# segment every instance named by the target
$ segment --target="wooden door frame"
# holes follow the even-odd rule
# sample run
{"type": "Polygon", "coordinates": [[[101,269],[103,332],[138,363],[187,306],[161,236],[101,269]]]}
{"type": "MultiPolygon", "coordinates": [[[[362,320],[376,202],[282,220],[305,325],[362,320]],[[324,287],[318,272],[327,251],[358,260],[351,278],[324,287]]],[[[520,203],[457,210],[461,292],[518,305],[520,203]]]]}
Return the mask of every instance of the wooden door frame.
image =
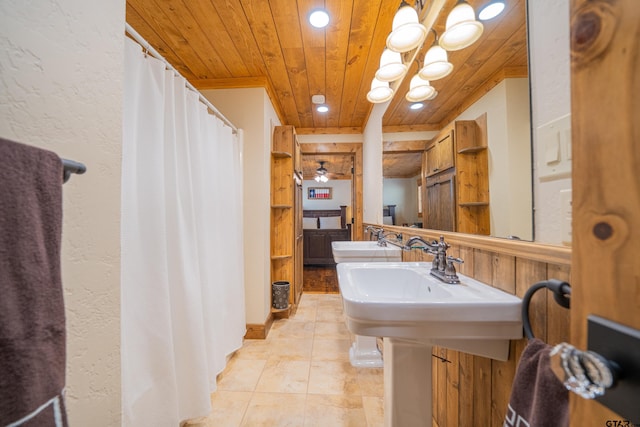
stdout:
{"type": "Polygon", "coordinates": [[[352,225],[352,234],[354,240],[363,240],[363,147],[362,143],[301,143],[301,151],[302,155],[322,154],[341,155],[351,156],[353,160],[352,191],[355,192],[352,203],[352,211],[354,222],[352,225]]]}
{"type": "MultiPolygon", "coordinates": [[[[570,5],[571,27],[571,70],[573,189],[573,215],[571,333],[571,344],[582,350],[588,349],[587,328],[587,315],[594,314],[636,329],[640,329],[640,190],[637,168],[640,163],[640,104],[635,99],[640,91],[640,44],[636,38],[640,30],[640,8],[637,0],[572,0],[570,5]]],[[[571,392],[570,403],[570,426],[607,425],[607,420],[621,420],[621,417],[595,401],[582,399],[571,392]]],[[[629,420],[637,424],[640,420],[629,420]]]]}

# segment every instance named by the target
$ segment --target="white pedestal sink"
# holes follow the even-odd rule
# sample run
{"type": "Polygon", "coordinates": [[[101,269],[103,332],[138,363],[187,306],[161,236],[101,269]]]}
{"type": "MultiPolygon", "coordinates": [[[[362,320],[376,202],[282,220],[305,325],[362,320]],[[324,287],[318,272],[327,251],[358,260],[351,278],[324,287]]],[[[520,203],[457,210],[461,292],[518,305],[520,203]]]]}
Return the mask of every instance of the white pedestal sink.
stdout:
{"type": "Polygon", "coordinates": [[[431,263],[351,263],[337,264],[338,277],[348,329],[355,334],[384,338],[385,427],[406,427],[431,425],[431,353],[434,345],[500,360],[508,360],[509,340],[522,338],[521,302],[519,298],[462,275],[459,284],[446,284],[430,275],[431,263]]]}
{"type": "MultiPolygon", "coordinates": [[[[354,262],[400,262],[402,259],[402,249],[391,245],[385,246],[378,245],[377,241],[334,241],[332,244],[332,252],[336,263],[354,262]]],[[[350,359],[350,363],[356,367],[383,367],[383,362],[381,354],[377,346],[377,341],[375,337],[357,335],[349,351],[350,359]]]]}

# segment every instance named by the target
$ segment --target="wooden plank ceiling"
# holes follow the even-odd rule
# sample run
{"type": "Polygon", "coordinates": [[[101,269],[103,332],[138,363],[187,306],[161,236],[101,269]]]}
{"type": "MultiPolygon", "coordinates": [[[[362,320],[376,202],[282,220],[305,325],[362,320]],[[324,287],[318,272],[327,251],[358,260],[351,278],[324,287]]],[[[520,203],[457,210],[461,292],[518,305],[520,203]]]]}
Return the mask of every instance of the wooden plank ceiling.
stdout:
{"type": "MultiPolygon", "coordinates": [[[[265,87],[283,123],[296,126],[298,133],[361,133],[373,106],[365,98],[377,68],[386,38],[391,29],[393,16],[399,5],[400,0],[127,0],[126,20],[135,29],[196,87],[202,89],[218,88],[265,87]],[[326,29],[315,29],[308,24],[307,15],[318,6],[328,10],[332,20],[326,29]],[[324,114],[315,111],[310,99],[313,94],[324,94],[330,111],[324,114]]],[[[484,93],[507,75],[526,75],[527,63],[525,19],[525,0],[509,0],[506,13],[501,17],[486,23],[482,38],[469,48],[449,54],[455,68],[451,75],[432,84],[440,94],[420,111],[410,111],[404,97],[411,77],[417,71],[417,63],[412,64],[410,71],[400,86],[383,120],[384,128],[390,131],[439,129],[454,117],[472,99],[484,93]]],[[[434,27],[439,34],[443,31],[446,16],[457,0],[448,0],[434,27]]],[[[430,34],[418,56],[420,62],[434,38],[430,34]]],[[[488,0],[468,0],[475,7],[485,4],[488,0]]]]}

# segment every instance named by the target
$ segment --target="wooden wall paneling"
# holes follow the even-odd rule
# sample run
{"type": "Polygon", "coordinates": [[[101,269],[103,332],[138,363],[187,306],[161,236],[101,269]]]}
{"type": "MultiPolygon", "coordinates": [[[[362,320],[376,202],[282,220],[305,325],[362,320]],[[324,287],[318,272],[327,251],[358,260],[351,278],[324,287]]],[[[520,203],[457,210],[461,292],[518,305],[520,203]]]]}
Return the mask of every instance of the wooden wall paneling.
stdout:
{"type": "Polygon", "coordinates": [[[492,363],[491,359],[477,356],[473,356],[473,411],[474,417],[472,426],[491,426],[492,425],[492,363]]]}
{"type": "Polygon", "coordinates": [[[474,387],[474,356],[461,352],[458,356],[459,375],[458,400],[458,406],[459,410],[458,417],[458,426],[474,426],[474,402],[473,397],[475,392],[474,387]]]}
{"type": "Polygon", "coordinates": [[[503,425],[507,407],[510,397],[513,380],[515,376],[517,361],[515,357],[516,351],[517,341],[513,339],[510,343],[509,359],[506,361],[491,360],[492,376],[491,407],[492,426],[499,426],[503,425]]]}
{"type": "MultiPolygon", "coordinates": [[[[547,264],[542,262],[523,259],[519,258],[516,263],[516,295],[522,299],[530,287],[534,284],[547,279],[547,264]]],[[[543,290],[539,290],[532,297],[529,307],[529,318],[531,323],[534,336],[546,341],[547,337],[547,302],[549,291],[543,290]]],[[[526,339],[523,343],[526,344],[526,339]]]]}
{"type": "Polygon", "coordinates": [[[459,355],[462,353],[452,350],[446,350],[448,363],[443,363],[446,367],[447,374],[446,381],[446,416],[447,426],[459,426],[459,414],[460,410],[459,406],[460,376],[459,355]]]}
{"type": "MultiPolygon", "coordinates": [[[[547,329],[546,342],[553,345],[563,342],[569,342],[571,337],[570,328],[570,321],[574,304],[572,304],[572,309],[568,310],[558,305],[552,295],[547,295],[547,329]]],[[[570,269],[568,266],[560,266],[550,265],[548,268],[548,278],[552,278],[565,281],[571,284],[570,269]]],[[[572,295],[572,303],[573,301],[573,293],[572,295]]]]}
{"type": "Polygon", "coordinates": [[[508,293],[514,295],[516,292],[516,284],[515,282],[516,278],[515,274],[516,266],[516,260],[513,256],[496,253],[494,253],[492,257],[493,275],[493,281],[491,285],[508,293]]]}
{"type": "MultiPolygon", "coordinates": [[[[446,396],[443,392],[444,388],[442,386],[444,374],[440,368],[441,363],[439,359],[432,356],[430,362],[432,366],[432,417],[438,425],[444,426],[446,425],[443,420],[443,416],[442,411],[446,404],[446,396]]],[[[435,345],[432,349],[432,355],[440,356],[440,347],[435,345]]],[[[424,403],[428,405],[428,402],[424,403]]]]}
{"type": "Polygon", "coordinates": [[[472,277],[482,282],[489,284],[493,284],[493,252],[482,250],[475,249],[473,253],[474,259],[474,267],[472,277]]]}

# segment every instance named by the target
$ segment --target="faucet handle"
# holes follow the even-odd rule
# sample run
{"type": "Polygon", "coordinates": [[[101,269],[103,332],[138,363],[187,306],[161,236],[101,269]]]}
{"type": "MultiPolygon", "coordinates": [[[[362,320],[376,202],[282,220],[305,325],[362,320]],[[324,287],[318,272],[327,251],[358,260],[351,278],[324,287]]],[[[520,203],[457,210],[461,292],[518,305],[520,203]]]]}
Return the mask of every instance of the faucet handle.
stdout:
{"type": "Polygon", "coordinates": [[[447,256],[447,261],[452,262],[454,262],[460,264],[464,263],[464,260],[460,258],[451,256],[447,256]]]}

